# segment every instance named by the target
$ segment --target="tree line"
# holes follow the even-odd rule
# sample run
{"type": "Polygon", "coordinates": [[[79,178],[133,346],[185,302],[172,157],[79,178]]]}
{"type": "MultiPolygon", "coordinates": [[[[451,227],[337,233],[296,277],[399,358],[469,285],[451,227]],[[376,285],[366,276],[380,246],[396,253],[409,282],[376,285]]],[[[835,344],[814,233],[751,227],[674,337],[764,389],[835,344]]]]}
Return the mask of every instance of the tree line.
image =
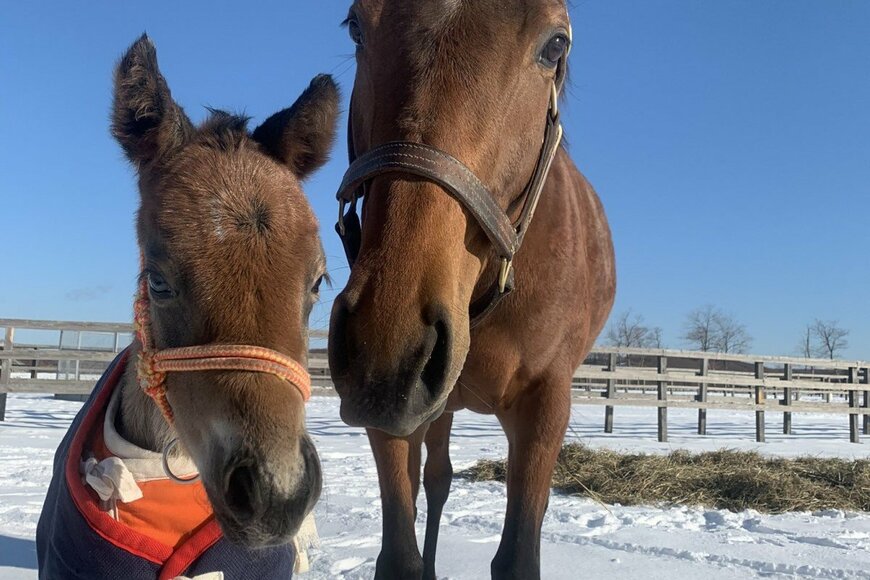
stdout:
{"type": "MultiPolygon", "coordinates": [[[[705,305],[689,312],[686,316],[680,338],[686,348],[697,351],[744,354],[751,348],[752,338],[745,325],[741,323],[732,315],[713,305],[705,305]]],[[[643,316],[630,309],[613,318],[605,333],[605,340],[610,346],[628,348],[666,348],[661,327],[647,325],[643,316]]],[[[837,321],[816,319],[806,325],[796,351],[798,355],[808,358],[838,358],[848,346],[849,330],[841,327],[837,321]]]]}

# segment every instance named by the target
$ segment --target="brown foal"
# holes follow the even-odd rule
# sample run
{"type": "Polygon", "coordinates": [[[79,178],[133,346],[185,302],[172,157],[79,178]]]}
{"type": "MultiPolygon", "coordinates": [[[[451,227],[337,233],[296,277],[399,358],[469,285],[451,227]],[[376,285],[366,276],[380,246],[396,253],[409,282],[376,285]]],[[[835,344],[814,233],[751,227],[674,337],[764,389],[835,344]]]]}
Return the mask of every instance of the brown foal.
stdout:
{"type": "Polygon", "coordinates": [[[615,291],[614,255],[608,225],[599,198],[562,148],[557,150],[521,248],[509,263],[498,249],[489,213],[478,214],[474,191],[486,191],[512,222],[520,221],[528,204],[529,186],[546,152],[545,121],[558,115],[554,95],[562,86],[571,35],[565,0],[356,0],[346,22],[356,46],[357,68],[349,124],[352,159],[391,142],[401,142],[389,159],[365,175],[361,189],[339,194],[355,208],[356,197],[364,194],[361,231],[347,231],[354,221],[344,217],[341,229],[353,265],[349,283],[334,304],[329,347],[331,371],[341,398],[342,418],[350,424],[367,427],[379,475],[384,520],[382,546],[375,575],[380,578],[434,578],[439,519],[453,478],[448,448],[453,411],[465,408],[498,416],[509,441],[506,518],[501,542],[491,566],[493,578],[539,578],[540,529],[548,501],[551,475],[569,421],[571,376],[596,339],[611,309],[615,291]],[[423,442],[428,447],[423,482],[429,511],[422,558],[414,527],[423,442]],[[476,308],[503,279],[506,262],[513,270],[512,288],[484,319],[476,308]],[[418,166],[439,163],[451,170],[461,196],[418,166]]]}
{"type": "MultiPolygon", "coordinates": [[[[159,69],[153,44],[145,35],[130,48],[116,68],[112,132],[138,173],[141,202],[136,225],[142,260],[142,304],[146,304],[150,347],[157,351],[197,345],[247,345],[266,348],[305,364],[308,348],[308,319],[325,266],[316,219],[301,189],[301,181],[324,163],[334,137],[339,91],[329,76],[318,76],[292,107],[276,113],[251,133],[246,128],[246,119],[216,111],[197,128],[174,100],[159,69]]],[[[136,364],[128,364],[122,384],[118,431],[127,440],[143,448],[160,452],[177,441],[199,470],[210,503],[228,539],[252,548],[289,542],[320,495],[321,473],[317,454],[305,429],[303,391],[273,374],[239,369],[242,365],[169,373],[166,378],[166,421],[160,409],[140,387],[136,364]]],[[[142,349],[142,338],[133,344],[134,355],[142,349]]]]}

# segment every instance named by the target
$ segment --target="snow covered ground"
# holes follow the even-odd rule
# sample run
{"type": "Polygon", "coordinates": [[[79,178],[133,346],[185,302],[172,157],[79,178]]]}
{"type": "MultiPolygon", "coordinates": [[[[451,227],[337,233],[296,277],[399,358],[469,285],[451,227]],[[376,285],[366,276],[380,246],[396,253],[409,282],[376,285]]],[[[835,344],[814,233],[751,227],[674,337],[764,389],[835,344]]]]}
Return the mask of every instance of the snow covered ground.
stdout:
{"type": "MultiPolygon", "coordinates": [[[[701,578],[705,580],[760,577],[777,578],[870,578],[870,515],[832,511],[769,516],[751,512],[736,513],[688,507],[675,508],[602,506],[592,501],[558,494],[552,497],[544,525],[542,551],[544,579],[609,578],[701,578]]],[[[380,539],[380,514],[376,473],[364,432],[345,426],[338,417],[336,398],[313,397],[307,419],[324,464],[325,490],[316,511],[323,547],[312,553],[312,570],[306,578],[372,578],[380,539]]],[[[849,444],[845,417],[794,414],[794,436],[777,436],[781,418],[770,413],[767,444],[754,444],[754,414],[708,411],[708,437],[694,435],[695,413],[687,410],[670,410],[670,444],[656,443],[655,409],[616,408],[615,434],[603,434],[603,407],[575,406],[568,438],[596,446],[635,451],[664,452],[674,448],[708,450],[720,448],[757,449],[765,453],[791,456],[805,454],[853,458],[867,457],[870,444],[849,444]]],[[[80,405],[34,394],[9,397],[8,420],[0,425],[0,579],[36,578],[34,534],[45,490],[50,478],[53,452],[80,405]]],[[[497,548],[505,503],[505,487],[497,483],[474,483],[456,479],[445,511],[439,546],[438,577],[473,579],[488,577],[489,563],[497,548]]],[[[478,458],[503,458],[507,446],[495,419],[463,412],[456,417],[451,448],[456,471],[472,465],[478,458]]],[[[421,496],[418,535],[421,539],[425,524],[425,500],[421,496]]]]}

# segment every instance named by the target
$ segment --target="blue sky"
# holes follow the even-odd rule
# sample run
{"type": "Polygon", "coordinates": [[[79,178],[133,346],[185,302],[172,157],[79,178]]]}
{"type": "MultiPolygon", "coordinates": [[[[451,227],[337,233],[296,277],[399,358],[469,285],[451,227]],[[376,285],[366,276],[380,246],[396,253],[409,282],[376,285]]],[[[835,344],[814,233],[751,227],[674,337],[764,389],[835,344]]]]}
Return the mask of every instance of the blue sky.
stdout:
{"type": "MultiPolygon", "coordinates": [[[[564,115],[572,156],[600,193],[611,221],[617,254],[619,286],[615,313],[631,308],[662,329],[668,346],[677,347],[687,311],[710,302],[735,315],[754,337],[754,353],[793,354],[803,325],[814,318],[837,319],[852,332],[846,357],[870,359],[870,44],[870,2],[859,0],[583,0],[571,6],[575,37],[570,88],[564,115]]],[[[107,131],[112,67],[125,48],[144,30],[155,40],[162,68],[177,99],[195,120],[202,119],[205,105],[246,112],[258,121],[291,103],[317,72],[333,73],[348,95],[353,79],[352,44],[338,24],[347,13],[345,1],[232,3],[195,1],[138,3],[98,1],[6,3],[0,19],[0,218],[4,261],[0,276],[0,317],[128,321],[138,260],[132,224],[137,198],[133,174],[107,131]]],[[[346,163],[340,146],[331,161],[306,187],[317,213],[336,286],[313,316],[313,326],[326,326],[329,300],[344,283],[348,272],[332,225],[335,218],[334,191],[346,163]]]]}

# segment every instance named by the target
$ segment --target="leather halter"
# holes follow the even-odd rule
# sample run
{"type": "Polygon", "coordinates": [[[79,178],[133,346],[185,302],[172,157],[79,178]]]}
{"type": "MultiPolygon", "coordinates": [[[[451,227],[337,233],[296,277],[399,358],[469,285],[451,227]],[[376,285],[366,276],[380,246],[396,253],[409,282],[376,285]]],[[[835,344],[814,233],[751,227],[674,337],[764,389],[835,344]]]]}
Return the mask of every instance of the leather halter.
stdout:
{"type": "Polygon", "coordinates": [[[143,275],[134,307],[134,325],[141,348],[138,357],[138,380],[143,391],[152,398],[170,425],[174,424],[174,414],[167,398],[166,373],[212,370],[237,370],[272,374],[287,381],[299,391],[304,401],[309,400],[311,393],[311,378],[304,366],[286,355],[271,349],[250,345],[213,344],[157,350],[152,346],[150,322],[150,302],[146,279],[143,275]]]}
{"type": "Polygon", "coordinates": [[[361,222],[356,210],[357,201],[366,195],[368,182],[386,173],[404,173],[421,177],[437,184],[456,199],[474,218],[487,235],[501,262],[497,280],[469,307],[470,324],[472,329],[491,313],[501,300],[514,289],[513,260],[522,243],[532,219],[563,133],[558,108],[558,99],[566,77],[567,58],[571,40],[569,31],[569,45],[558,64],[552,85],[541,148],[534,170],[520,197],[522,208],[519,218],[514,222],[500,206],[491,192],[469,168],[450,154],[429,145],[405,141],[393,141],[375,147],[363,155],[357,156],[353,140],[352,98],[348,122],[348,155],[350,164],[338,189],[339,215],[336,230],[342,241],[349,264],[353,267],[361,247],[361,222]]]}

